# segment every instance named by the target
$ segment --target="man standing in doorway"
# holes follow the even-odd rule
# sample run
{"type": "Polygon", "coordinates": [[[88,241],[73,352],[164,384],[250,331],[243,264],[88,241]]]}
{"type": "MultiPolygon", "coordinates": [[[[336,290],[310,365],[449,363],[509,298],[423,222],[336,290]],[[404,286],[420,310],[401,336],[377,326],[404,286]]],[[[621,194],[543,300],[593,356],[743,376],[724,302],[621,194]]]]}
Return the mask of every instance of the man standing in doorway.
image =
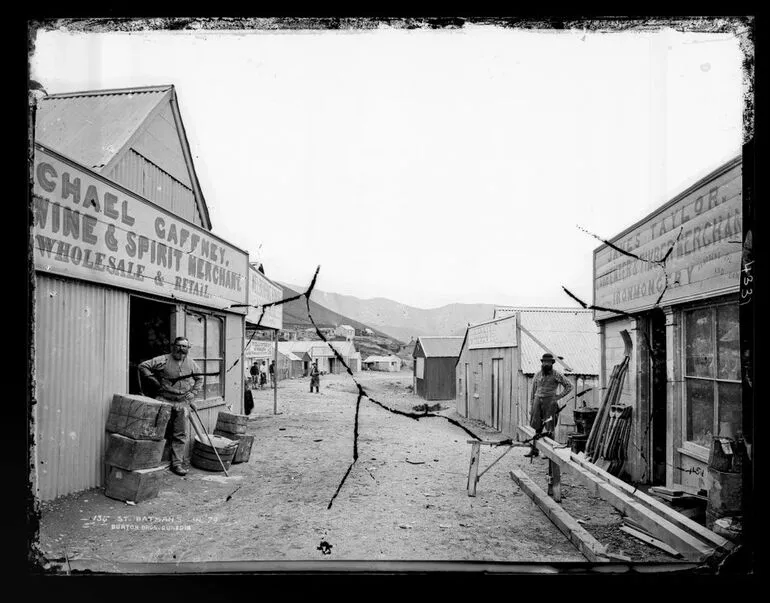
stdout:
{"type": "MultiPolygon", "coordinates": [[[[562,373],[554,369],[555,357],[550,353],[544,353],[541,359],[541,370],[534,376],[531,397],[531,414],[530,425],[539,436],[544,430],[547,437],[553,437],[558,419],[558,400],[569,394],[573,387],[562,373]],[[561,385],[561,393],[556,393],[561,385]]],[[[540,454],[533,439],[531,449],[525,456],[530,457],[536,457],[540,454]]]]}
{"type": "Polygon", "coordinates": [[[188,471],[183,467],[184,453],[187,441],[187,423],[192,401],[202,389],[203,378],[199,367],[195,361],[189,358],[190,342],[184,337],[177,337],[172,344],[172,353],[159,356],[140,363],[138,367],[141,375],[157,387],[156,399],[169,403],[173,406],[169,425],[171,449],[171,471],[180,476],[186,475],[188,471]]]}
{"type": "Polygon", "coordinates": [[[312,365],[310,372],[311,381],[310,384],[310,391],[312,394],[315,387],[316,393],[321,393],[319,392],[320,380],[320,372],[318,368],[317,360],[315,360],[312,365]]]}

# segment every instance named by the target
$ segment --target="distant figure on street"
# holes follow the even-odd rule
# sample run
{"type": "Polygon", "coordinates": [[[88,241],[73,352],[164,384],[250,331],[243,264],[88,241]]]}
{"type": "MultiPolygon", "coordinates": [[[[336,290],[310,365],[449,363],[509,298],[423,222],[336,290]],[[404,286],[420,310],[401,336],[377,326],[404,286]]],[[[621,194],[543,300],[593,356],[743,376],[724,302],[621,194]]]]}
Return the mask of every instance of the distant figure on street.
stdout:
{"type": "Polygon", "coordinates": [[[255,388],[258,386],[258,382],[259,368],[258,363],[255,361],[250,368],[251,382],[252,387],[255,388]]]}
{"type": "Polygon", "coordinates": [[[275,361],[271,361],[270,365],[269,366],[269,373],[270,385],[272,386],[274,385],[275,371],[275,361]]]}
{"type": "Polygon", "coordinates": [[[141,362],[138,366],[141,376],[158,387],[154,398],[172,404],[172,410],[166,435],[171,444],[171,471],[180,476],[186,475],[188,471],[182,466],[187,438],[187,422],[192,401],[202,389],[203,379],[201,371],[197,363],[188,357],[190,344],[186,337],[177,337],[172,344],[172,352],[141,362]]]}
{"type": "MultiPolygon", "coordinates": [[[[558,401],[570,393],[572,386],[562,373],[554,369],[555,358],[551,353],[544,353],[541,359],[541,370],[534,376],[531,397],[531,416],[530,425],[538,435],[545,431],[546,436],[553,437],[558,419],[558,401]],[[561,393],[556,393],[560,385],[562,389],[561,393]]],[[[530,457],[536,457],[540,454],[533,439],[531,449],[525,456],[530,457]]]]}
{"type": "Polygon", "coordinates": [[[264,389],[263,388],[267,381],[267,368],[266,363],[263,359],[261,366],[260,367],[260,376],[259,374],[260,382],[260,389],[264,389]]]}
{"type": "Polygon", "coordinates": [[[254,407],[254,401],[252,392],[250,388],[245,388],[244,399],[244,409],[246,415],[250,415],[254,407]]]}
{"type": "Polygon", "coordinates": [[[313,362],[311,367],[310,374],[311,379],[310,384],[310,391],[312,394],[315,387],[316,393],[321,393],[319,392],[320,380],[320,372],[318,368],[317,360],[313,362]]]}

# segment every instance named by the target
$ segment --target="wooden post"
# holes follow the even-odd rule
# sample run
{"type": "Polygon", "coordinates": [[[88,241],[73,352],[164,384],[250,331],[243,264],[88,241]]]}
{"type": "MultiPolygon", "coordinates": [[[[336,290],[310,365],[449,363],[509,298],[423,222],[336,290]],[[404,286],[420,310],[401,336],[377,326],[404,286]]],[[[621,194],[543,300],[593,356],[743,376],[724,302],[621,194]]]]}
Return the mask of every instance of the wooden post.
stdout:
{"type": "Polygon", "coordinates": [[[555,502],[561,502],[561,491],[560,470],[560,466],[556,463],[549,459],[549,463],[551,471],[551,484],[552,496],[555,502]]]}
{"type": "Polygon", "coordinates": [[[274,400],[274,415],[277,414],[277,390],[278,368],[278,331],[277,329],[273,331],[274,349],[274,363],[273,378],[274,400]]]}
{"type": "Polygon", "coordinates": [[[480,442],[473,442],[472,446],[467,488],[468,488],[468,496],[476,496],[476,486],[478,479],[478,471],[480,459],[480,442]]]}

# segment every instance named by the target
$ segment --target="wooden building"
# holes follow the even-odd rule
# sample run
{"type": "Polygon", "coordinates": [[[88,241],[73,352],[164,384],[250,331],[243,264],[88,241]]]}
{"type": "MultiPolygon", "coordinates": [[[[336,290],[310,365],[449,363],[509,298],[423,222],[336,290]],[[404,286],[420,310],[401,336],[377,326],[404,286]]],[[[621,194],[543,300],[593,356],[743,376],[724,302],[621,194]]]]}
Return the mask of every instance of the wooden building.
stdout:
{"type": "Polygon", "coordinates": [[[229,367],[242,361],[244,326],[248,295],[248,254],[213,234],[207,206],[198,181],[173,85],[57,94],[43,97],[36,107],[32,200],[33,221],[31,235],[34,257],[34,384],[32,414],[35,436],[32,477],[36,494],[43,501],[104,484],[105,425],[113,393],[141,393],[137,364],[168,351],[175,336],[187,336],[191,345],[190,356],[206,369],[202,393],[195,402],[208,429],[213,429],[218,412],[229,406],[239,413],[243,407],[243,370],[227,371],[229,367]]]}
{"type": "Polygon", "coordinates": [[[599,345],[598,330],[590,310],[569,308],[497,307],[492,320],[468,327],[456,365],[457,393],[457,411],[460,415],[481,421],[511,437],[519,439],[518,425],[530,423],[532,380],[541,367],[540,359],[545,352],[553,354],[556,359],[555,369],[563,373],[573,386],[572,392],[559,403],[568,405],[559,416],[555,438],[562,443],[567,443],[567,434],[576,430],[572,412],[578,406],[597,406],[602,397],[598,387],[599,367],[599,345]]]}
{"type": "Polygon", "coordinates": [[[455,398],[455,365],[462,345],[463,337],[459,336],[420,336],[416,342],[412,355],[414,359],[413,378],[415,382],[414,391],[421,397],[427,400],[450,400],[455,398]]]}
{"type": "Polygon", "coordinates": [[[356,349],[353,341],[331,341],[327,343],[320,340],[310,341],[291,341],[278,343],[279,351],[290,352],[303,359],[305,373],[309,368],[309,364],[318,360],[318,367],[321,372],[327,374],[339,374],[345,372],[345,368],[328,345],[333,346],[336,351],[343,359],[345,363],[354,373],[361,370],[361,354],[356,349]]]}
{"type": "Polygon", "coordinates": [[[388,356],[368,356],[363,362],[364,367],[368,370],[391,372],[397,372],[401,370],[401,359],[393,354],[388,356]]]}
{"type": "Polygon", "coordinates": [[[633,336],[633,348],[621,402],[633,406],[633,422],[625,470],[630,480],[707,490],[709,452],[714,436],[741,437],[742,415],[739,309],[742,227],[742,161],[740,155],[708,174],[643,219],[609,240],[612,244],[636,255],[638,260],[602,244],[594,252],[594,305],[631,314],[632,318],[614,312],[596,311],[595,318],[600,326],[602,384],[606,384],[613,367],[623,357],[622,329],[633,336]],[[653,262],[662,260],[671,248],[664,267],[653,262]]]}

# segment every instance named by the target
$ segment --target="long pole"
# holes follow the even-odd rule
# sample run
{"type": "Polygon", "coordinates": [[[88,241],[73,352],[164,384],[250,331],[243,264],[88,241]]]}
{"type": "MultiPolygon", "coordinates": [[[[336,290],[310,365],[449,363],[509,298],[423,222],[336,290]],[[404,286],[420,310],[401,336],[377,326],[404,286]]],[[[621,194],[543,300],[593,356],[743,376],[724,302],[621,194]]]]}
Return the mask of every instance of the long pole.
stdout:
{"type": "Polygon", "coordinates": [[[273,378],[274,400],[274,415],[277,414],[277,392],[278,368],[278,331],[277,329],[273,331],[274,347],[274,361],[273,378]]]}

